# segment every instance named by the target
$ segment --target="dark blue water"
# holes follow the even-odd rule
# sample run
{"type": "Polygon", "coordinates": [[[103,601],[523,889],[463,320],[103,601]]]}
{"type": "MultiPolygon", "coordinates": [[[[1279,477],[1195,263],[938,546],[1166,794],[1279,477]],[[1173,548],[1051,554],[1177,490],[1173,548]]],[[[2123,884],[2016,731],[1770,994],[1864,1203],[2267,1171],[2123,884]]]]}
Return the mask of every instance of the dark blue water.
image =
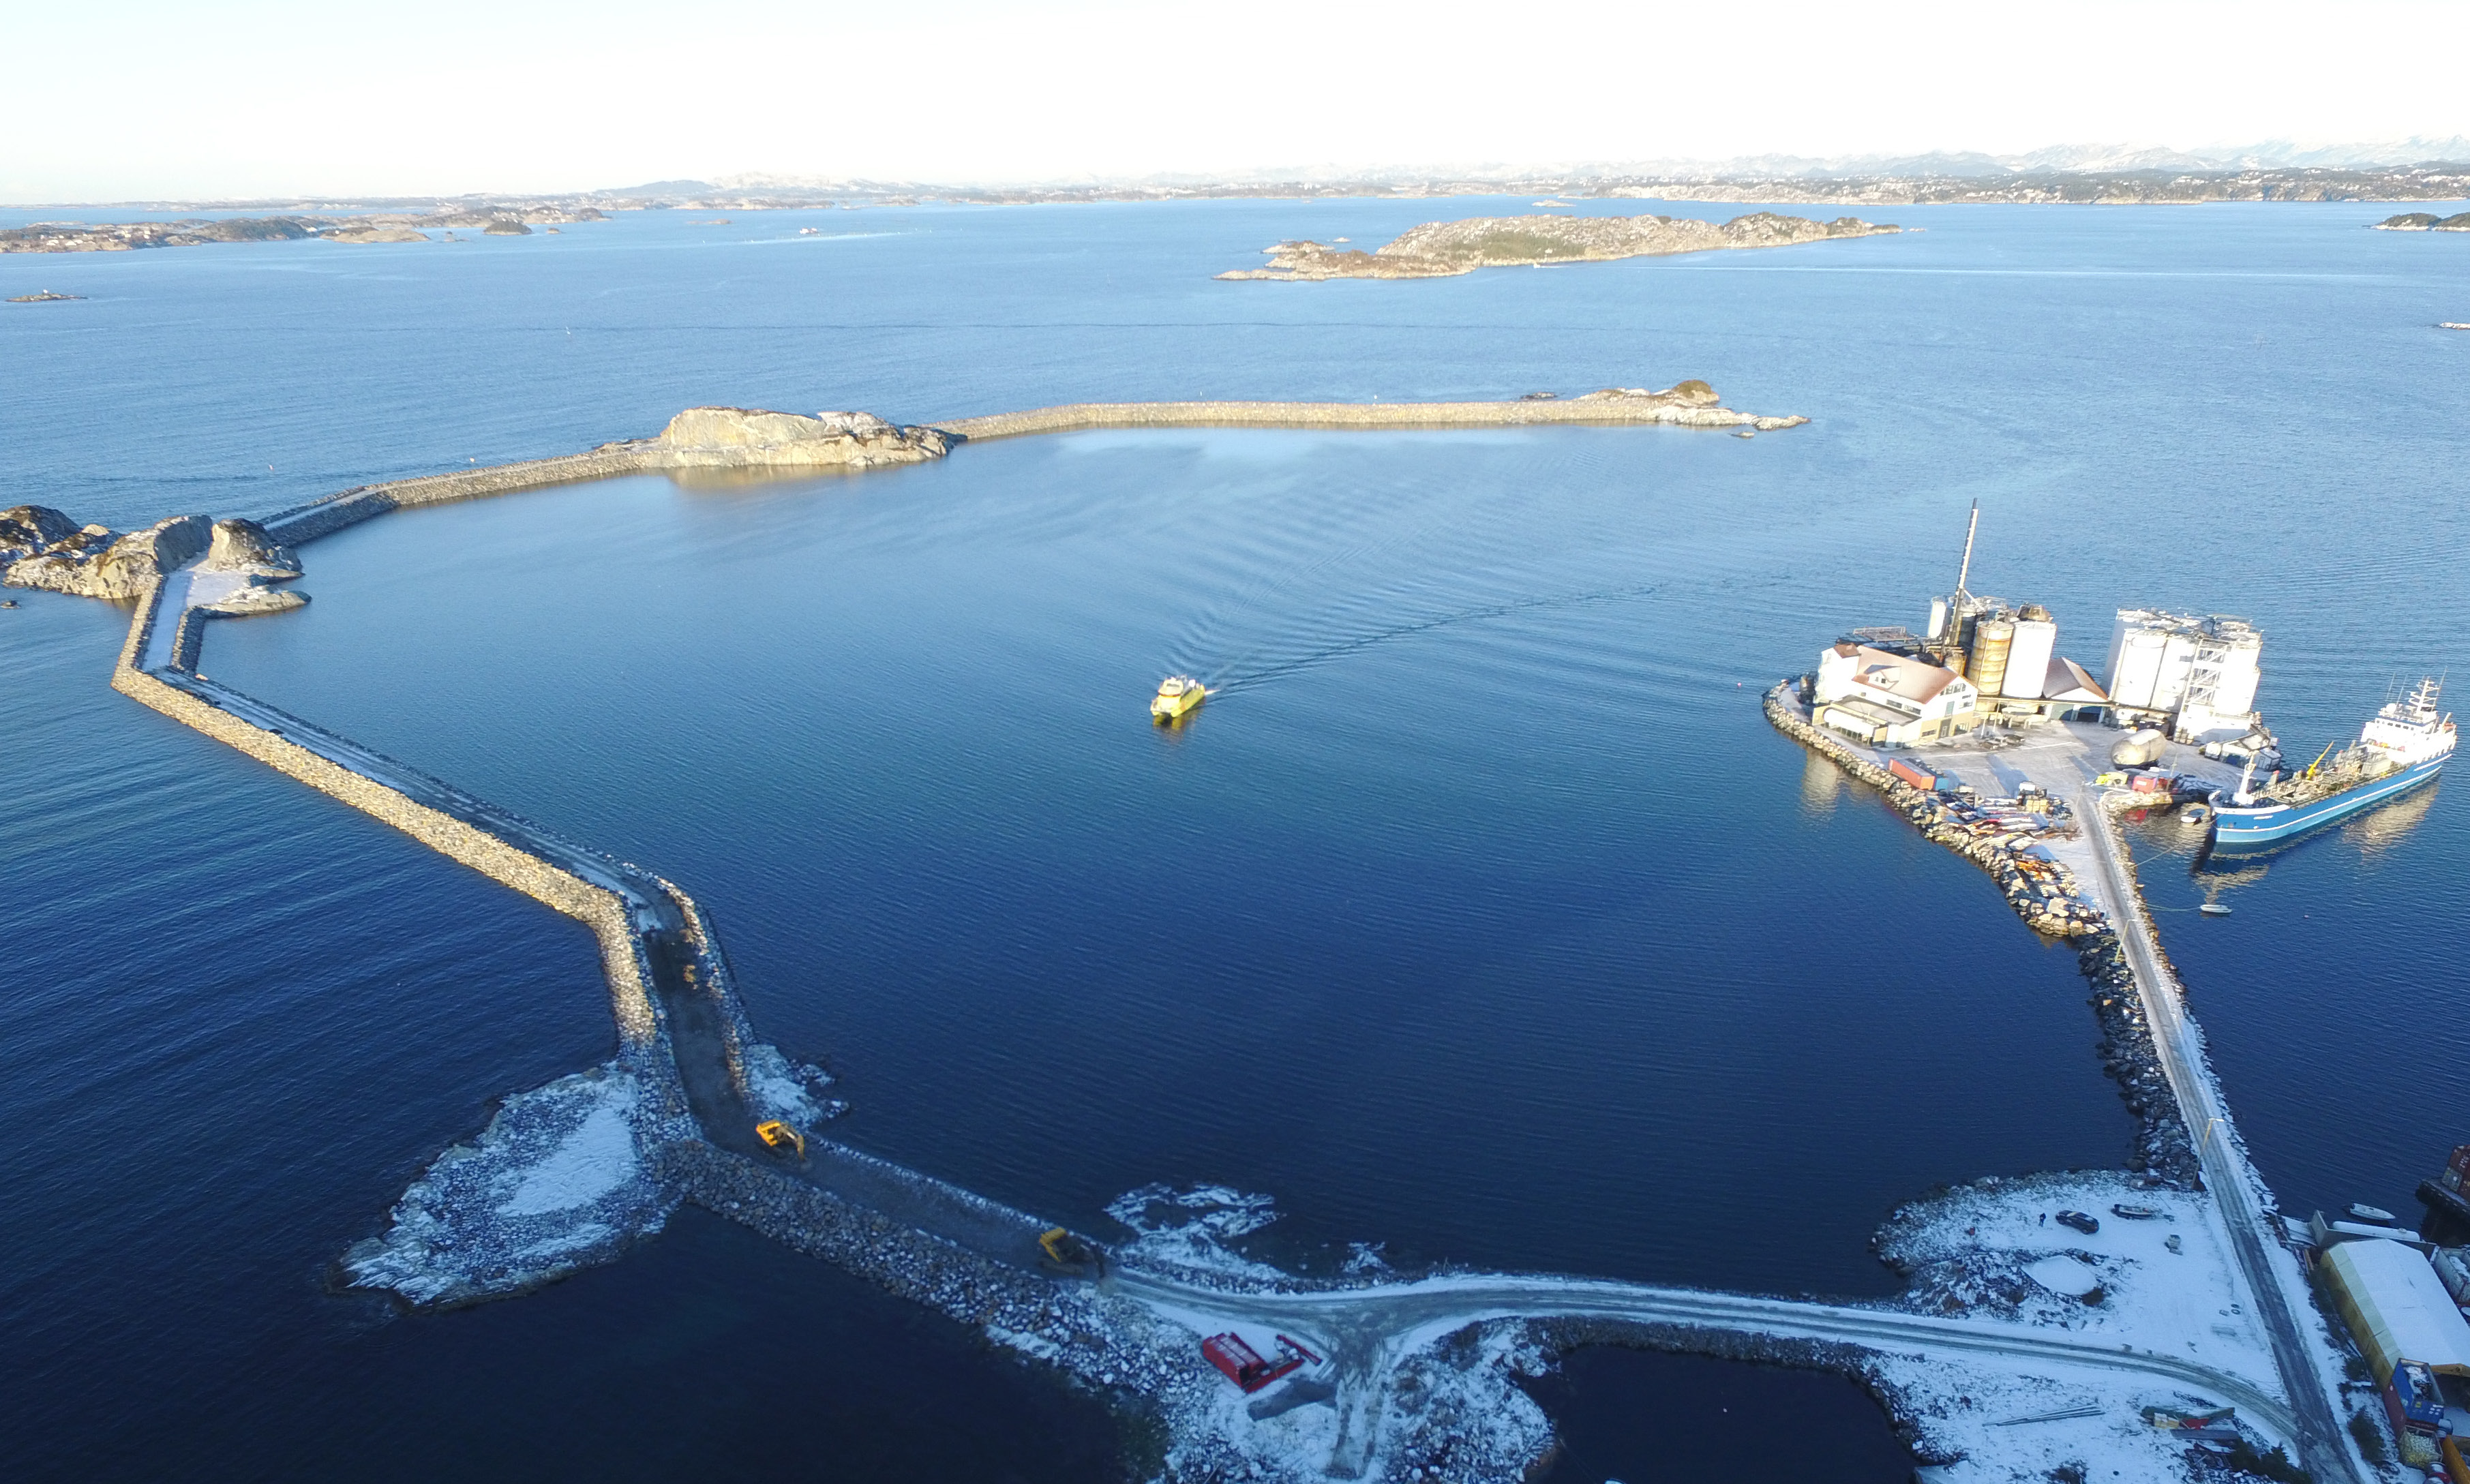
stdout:
{"type": "MultiPolygon", "coordinates": [[[[344,484],[644,434],[688,403],[865,407],[914,420],[1105,396],[1451,397],[1710,378],[1736,405],[1819,420],[1754,442],[1662,429],[1386,436],[1098,435],[969,447],[945,463],[838,481],[685,488],[648,477],[393,517],[309,548],[309,611],[217,628],[207,670],[678,879],[714,911],[764,1033],[843,1075],[850,1138],[1064,1220],[1149,1180],[1220,1180],[1279,1200],[1262,1253],[1304,1264],[1377,1241],[1397,1260],[1567,1268],[1782,1291],[1883,1292],[1863,1241],[1891,1205],[1946,1179],[2122,1158],[2130,1126],[2097,1067],[2071,958],[2037,947],[1982,879],[1766,730],[1753,696],[1848,622],[1908,620],[1949,577],[1964,503],[1985,506],[1975,586],[2057,609],[2063,651],[2097,664],[2122,602],[2238,611],[2267,631],[2265,706],[2286,738],[2353,727],[2393,670],[2440,669],[2466,649],[2458,415],[2470,376],[2470,268],[2457,243],[2364,231],[2374,207],[1903,211],[1928,233],[1764,254],[1316,287],[1213,283],[1282,235],[1379,237],[1434,214],[1431,203],[1349,202],[752,215],[726,228],[655,215],[532,238],[397,250],[300,243],[0,263],[0,296],[50,286],[86,302],[0,308],[0,493],[120,524],[184,510],[258,514],[344,484]],[[1151,731],[1142,697],[1176,665],[1231,682],[1183,733],[1151,731]]],[[[652,1477],[680,1439],[730,1437],[753,1469],[830,1449],[855,1475],[1084,1477],[1113,1433],[1088,1404],[729,1226],[687,1218],[642,1253],[539,1297],[408,1323],[322,1296],[318,1273],[490,1100],[603,1055],[614,1038],[582,931],[104,689],[122,614],[38,593],[0,617],[0,941],[7,941],[0,1308],[11,1449],[43,1472],[155,1474],[212,1436],[236,1475],[436,1471],[501,1447],[515,1371],[631,1405],[538,1404],[528,1446],[652,1477]],[[749,1403],[776,1373],[829,1394],[833,1420],[749,1403]]],[[[2331,836],[2286,853],[2227,918],[2171,936],[2259,1162],[2293,1202],[2405,1201],[2464,1078],[2441,1010],[2459,976],[2460,811],[2440,793],[2388,842],[2331,836]]]]}

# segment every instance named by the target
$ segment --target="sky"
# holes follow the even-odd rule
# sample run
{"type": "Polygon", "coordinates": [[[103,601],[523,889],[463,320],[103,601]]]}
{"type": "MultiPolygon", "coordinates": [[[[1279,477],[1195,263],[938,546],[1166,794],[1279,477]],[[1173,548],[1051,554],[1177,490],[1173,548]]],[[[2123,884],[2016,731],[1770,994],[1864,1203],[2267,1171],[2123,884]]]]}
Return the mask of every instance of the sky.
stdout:
{"type": "Polygon", "coordinates": [[[24,203],[264,197],[571,191],[746,174],[984,184],[1348,167],[1400,168],[1983,151],[2105,143],[2187,148],[2273,140],[2323,143],[2470,135],[2470,91],[2446,73],[2470,48],[2470,3],[2171,0],[1900,4],[1600,0],[1247,5],[798,0],[0,0],[0,200],[24,203]]]}

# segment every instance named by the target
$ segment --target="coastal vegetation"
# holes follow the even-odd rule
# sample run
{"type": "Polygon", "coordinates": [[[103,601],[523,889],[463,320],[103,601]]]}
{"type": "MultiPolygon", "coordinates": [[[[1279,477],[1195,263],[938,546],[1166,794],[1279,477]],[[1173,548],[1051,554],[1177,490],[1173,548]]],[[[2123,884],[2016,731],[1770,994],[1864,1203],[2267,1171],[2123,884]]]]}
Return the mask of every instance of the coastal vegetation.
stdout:
{"type": "Polygon", "coordinates": [[[2470,231],[2470,211],[2444,218],[2426,212],[2412,212],[2394,216],[2375,224],[2376,229],[2393,231],[2470,231]]]}

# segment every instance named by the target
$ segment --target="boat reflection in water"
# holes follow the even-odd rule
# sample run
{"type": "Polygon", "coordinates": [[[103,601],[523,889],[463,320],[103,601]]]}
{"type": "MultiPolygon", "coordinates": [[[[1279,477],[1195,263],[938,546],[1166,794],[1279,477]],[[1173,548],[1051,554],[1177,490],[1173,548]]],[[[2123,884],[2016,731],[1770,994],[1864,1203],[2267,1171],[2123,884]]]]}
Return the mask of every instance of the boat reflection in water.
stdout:
{"type": "Polygon", "coordinates": [[[2400,845],[2425,818],[2440,794],[2441,782],[2433,787],[2416,790],[2386,805],[2360,816],[2340,830],[2341,839],[2360,848],[2363,857],[2373,858],[2400,845]]]}

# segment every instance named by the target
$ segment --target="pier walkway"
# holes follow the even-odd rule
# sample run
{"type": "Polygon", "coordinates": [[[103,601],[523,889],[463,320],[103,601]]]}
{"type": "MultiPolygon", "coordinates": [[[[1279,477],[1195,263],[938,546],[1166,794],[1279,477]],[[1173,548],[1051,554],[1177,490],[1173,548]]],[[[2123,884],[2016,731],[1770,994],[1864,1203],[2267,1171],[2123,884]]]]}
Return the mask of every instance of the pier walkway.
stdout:
{"type": "Polygon", "coordinates": [[[2324,1370],[2325,1345],[2312,1331],[2320,1323],[2294,1257],[2282,1242],[2280,1221],[2234,1127],[2225,1101],[2206,1061],[2202,1032],[2186,1010],[2180,985],[2161,961],[2151,920],[2127,874],[2123,843],[2100,800],[2090,799],[2077,811],[2096,847],[2095,858],[2120,943],[2127,954],[2167,1078],[2191,1130],[2207,1187],[2221,1207],[2238,1265],[2253,1299],[2291,1405],[2301,1462],[2322,1481],[2366,1484],[2326,1388],[2337,1380],[2324,1370]]]}

